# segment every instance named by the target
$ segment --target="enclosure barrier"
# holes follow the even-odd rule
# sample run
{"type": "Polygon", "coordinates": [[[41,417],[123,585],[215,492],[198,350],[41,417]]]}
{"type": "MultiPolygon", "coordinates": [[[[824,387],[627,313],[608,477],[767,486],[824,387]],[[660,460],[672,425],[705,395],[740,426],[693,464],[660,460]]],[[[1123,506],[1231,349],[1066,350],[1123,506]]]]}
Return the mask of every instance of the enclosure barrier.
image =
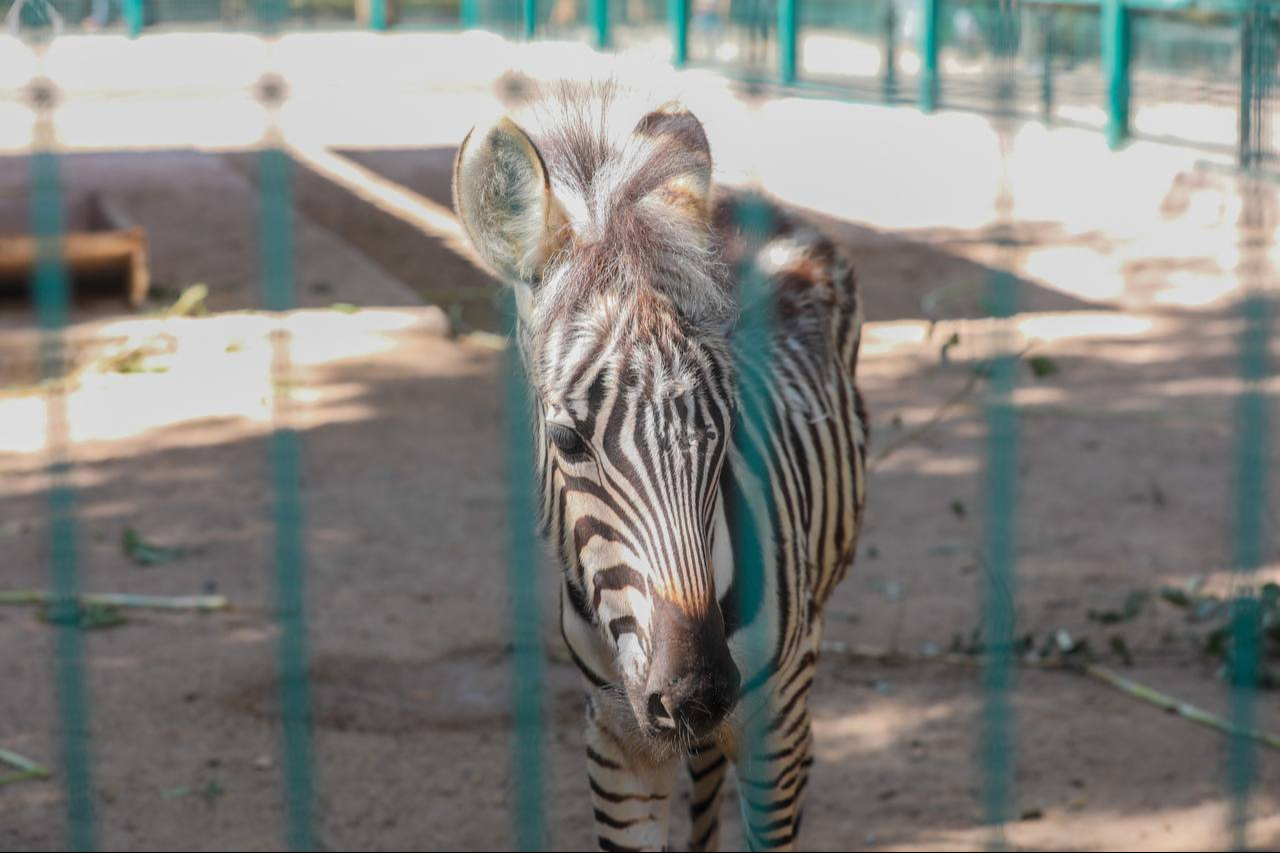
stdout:
{"type": "MultiPolygon", "coordinates": [[[[57,638],[55,658],[68,848],[95,849],[89,698],[85,682],[72,447],[66,423],[64,330],[68,319],[68,281],[62,258],[63,196],[51,119],[58,93],[39,81],[29,91],[37,119],[31,161],[31,230],[40,239],[35,291],[40,327],[40,361],[47,392],[49,554],[57,638]]],[[[1239,577],[1231,627],[1235,646],[1229,677],[1232,727],[1227,766],[1233,847],[1245,849],[1255,762],[1251,737],[1260,653],[1260,611],[1254,573],[1264,561],[1270,428],[1264,386],[1269,377],[1270,316],[1262,237],[1255,233],[1244,254],[1254,273],[1242,303],[1235,448],[1234,565],[1239,577]]],[[[1195,14],[1234,19],[1241,32],[1238,157],[1244,176],[1258,186],[1276,159],[1266,128],[1271,117],[1276,55],[1277,4],[1260,0],[1064,0],[969,4],[991,14],[990,46],[996,61],[991,112],[1007,142],[1016,93],[1022,12],[1086,7],[1099,13],[1106,84],[1106,138],[1115,147],[1131,136],[1133,14],[1195,14]]],[[[1013,720],[1010,699],[1014,676],[1018,414],[1012,401],[1017,360],[1005,336],[988,367],[985,456],[984,705],[981,734],[982,820],[992,828],[991,846],[1003,846],[1000,828],[1015,815],[1013,720]]],[[[300,445],[289,414],[289,338],[279,330],[273,336],[274,424],[268,447],[274,496],[276,612],[280,627],[279,676],[287,845],[294,850],[314,850],[312,753],[308,688],[305,540],[299,477],[300,445]]],[[[546,840],[542,751],[542,672],[536,580],[539,568],[532,463],[525,418],[530,402],[517,349],[508,345],[505,364],[506,443],[513,644],[512,671],[517,838],[521,849],[543,849],[546,840]]],[[[294,307],[289,160],[274,129],[259,155],[263,304],[278,313],[294,307]]],[[[925,111],[947,106],[947,82],[939,67],[942,12],[948,0],[919,0],[920,71],[916,102],[925,111]]],[[[744,314],[735,347],[744,377],[763,375],[769,322],[767,300],[752,298],[762,279],[753,269],[742,270],[744,314]]],[[[797,37],[805,2],[776,0],[776,20],[753,23],[776,26],[775,83],[803,88],[797,37]]],[[[689,0],[670,0],[665,11],[676,65],[690,63],[689,0]]],[[[1009,273],[997,270],[988,286],[990,315],[1007,320],[1017,312],[1016,283],[1009,273]]],[[[897,101],[896,28],[891,4],[885,25],[882,100],[897,101]]],[[[602,48],[614,44],[616,3],[590,0],[593,42],[602,48]]],[[[457,22],[467,27],[505,24],[482,0],[460,0],[457,22]]],[[[1042,32],[1041,102],[1054,101],[1052,31],[1042,32]]],[[[289,23],[287,5],[275,0],[254,4],[263,30],[272,32],[289,23]]],[[[512,0],[522,35],[533,38],[540,28],[537,0],[512,0]]],[[[767,230],[767,210],[762,204],[743,204],[741,224],[749,237],[767,230]]],[[[144,32],[145,0],[124,0],[123,17],[130,36],[144,32]]],[[[759,604],[763,568],[746,566],[746,611],[759,604]]],[[[368,26],[379,31],[392,26],[387,0],[370,0],[368,26]]],[[[285,96],[282,80],[267,79],[260,86],[259,99],[274,111],[285,96]]],[[[1245,228],[1262,229],[1256,191],[1244,213],[1245,228]]],[[[1007,247],[1010,203],[1006,177],[999,207],[1007,247]]],[[[22,4],[14,3],[8,19],[21,21],[22,4]]],[[[742,421],[764,416],[745,407],[742,421]]],[[[508,325],[514,329],[514,307],[508,302],[508,325]]]]}

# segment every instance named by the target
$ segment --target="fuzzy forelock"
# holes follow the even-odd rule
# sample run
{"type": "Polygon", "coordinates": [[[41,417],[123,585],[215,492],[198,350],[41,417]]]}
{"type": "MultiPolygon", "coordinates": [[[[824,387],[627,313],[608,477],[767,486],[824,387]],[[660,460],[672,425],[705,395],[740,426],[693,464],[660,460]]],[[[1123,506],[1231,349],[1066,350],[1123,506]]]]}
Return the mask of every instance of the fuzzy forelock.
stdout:
{"type": "Polygon", "coordinates": [[[553,193],[568,218],[572,234],[548,262],[535,297],[533,324],[544,328],[608,297],[610,303],[660,312],[664,307],[678,315],[680,326],[699,337],[728,328],[735,309],[728,276],[719,256],[710,221],[705,217],[682,215],[663,194],[667,186],[710,165],[705,150],[695,150],[682,135],[642,133],[646,116],[652,115],[653,103],[629,97],[613,82],[580,83],[562,82],[534,102],[529,117],[520,121],[547,163],[553,193]]]}

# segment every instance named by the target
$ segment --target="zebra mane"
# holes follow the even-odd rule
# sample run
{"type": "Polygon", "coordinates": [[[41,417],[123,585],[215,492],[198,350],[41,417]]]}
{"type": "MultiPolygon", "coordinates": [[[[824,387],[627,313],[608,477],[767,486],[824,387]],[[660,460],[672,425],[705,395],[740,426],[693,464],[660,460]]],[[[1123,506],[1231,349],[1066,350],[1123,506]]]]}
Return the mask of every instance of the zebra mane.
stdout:
{"type": "Polygon", "coordinates": [[[610,82],[560,82],[533,102],[530,118],[520,120],[545,162],[553,194],[567,217],[572,234],[549,260],[535,297],[534,327],[566,317],[586,304],[607,302],[643,316],[674,310],[684,333],[699,335],[725,333],[735,312],[733,295],[709,213],[710,154],[700,123],[683,109],[668,104],[656,111],[610,82]],[[706,183],[693,188],[693,176],[700,176],[706,183]]]}

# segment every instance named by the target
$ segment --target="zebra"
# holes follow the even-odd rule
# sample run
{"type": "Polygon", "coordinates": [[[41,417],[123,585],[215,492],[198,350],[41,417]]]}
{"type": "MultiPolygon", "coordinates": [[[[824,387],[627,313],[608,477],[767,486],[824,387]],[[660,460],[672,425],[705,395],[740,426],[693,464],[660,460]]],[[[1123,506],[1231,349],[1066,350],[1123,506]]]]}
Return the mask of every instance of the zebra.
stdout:
{"type": "Polygon", "coordinates": [[[586,683],[586,766],[600,850],[665,850],[674,782],[682,759],[690,777],[691,850],[718,849],[721,791],[730,762],[736,766],[743,827],[751,849],[795,849],[813,757],[808,699],[818,655],[825,603],[852,563],[865,504],[866,412],[855,379],[862,315],[852,262],[819,231],[771,203],[772,223],[762,240],[749,240],[736,225],[743,195],[713,187],[711,151],[702,123],[677,101],[636,109],[614,84],[558,84],[519,123],[508,116],[470,131],[457,152],[453,178],[454,208],[480,258],[516,292],[516,343],[529,384],[543,536],[562,567],[560,631],[586,683]],[[768,336],[768,375],[756,377],[757,399],[747,400],[745,369],[735,365],[731,340],[742,313],[737,279],[747,260],[766,278],[775,321],[768,336]],[[744,548],[764,559],[763,594],[752,604],[741,594],[744,548]],[[761,471],[743,463],[748,452],[765,461],[761,471]],[[748,403],[763,414],[750,422],[740,416],[748,403]]]}

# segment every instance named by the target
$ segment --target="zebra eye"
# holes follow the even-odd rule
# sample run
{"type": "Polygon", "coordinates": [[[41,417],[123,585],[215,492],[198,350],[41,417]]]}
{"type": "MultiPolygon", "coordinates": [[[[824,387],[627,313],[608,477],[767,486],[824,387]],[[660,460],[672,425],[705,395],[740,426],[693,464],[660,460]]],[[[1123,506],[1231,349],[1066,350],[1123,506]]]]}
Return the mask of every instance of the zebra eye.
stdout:
{"type": "Polygon", "coordinates": [[[547,432],[551,441],[562,455],[571,460],[580,459],[586,455],[586,446],[577,432],[572,428],[553,423],[547,423],[547,432]]]}

